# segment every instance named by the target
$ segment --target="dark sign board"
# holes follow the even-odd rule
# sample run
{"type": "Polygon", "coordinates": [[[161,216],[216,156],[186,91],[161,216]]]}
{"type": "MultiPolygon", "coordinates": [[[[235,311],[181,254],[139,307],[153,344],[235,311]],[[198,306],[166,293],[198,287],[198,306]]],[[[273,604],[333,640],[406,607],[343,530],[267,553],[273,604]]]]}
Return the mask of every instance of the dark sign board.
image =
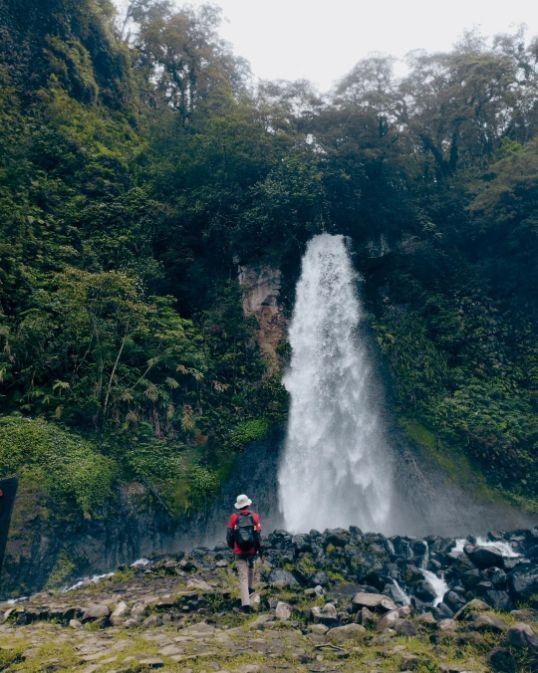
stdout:
{"type": "Polygon", "coordinates": [[[7,540],[12,511],[17,491],[18,481],[15,477],[8,479],[0,480],[0,573],[2,568],[7,540]]]}

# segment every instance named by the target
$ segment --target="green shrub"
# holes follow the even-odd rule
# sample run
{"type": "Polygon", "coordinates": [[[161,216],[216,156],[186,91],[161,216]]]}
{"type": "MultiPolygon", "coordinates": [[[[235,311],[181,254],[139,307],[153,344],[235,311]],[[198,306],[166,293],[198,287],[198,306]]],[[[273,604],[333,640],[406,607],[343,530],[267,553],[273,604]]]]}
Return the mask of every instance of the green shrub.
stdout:
{"type": "Polygon", "coordinates": [[[26,480],[39,481],[45,493],[59,505],[71,508],[74,502],[84,516],[88,516],[102,506],[111,495],[113,483],[117,475],[117,466],[111,459],[98,453],[91,443],[79,436],[64,430],[42,419],[30,419],[19,417],[2,417],[0,421],[0,476],[20,475],[22,483],[26,480]]]}

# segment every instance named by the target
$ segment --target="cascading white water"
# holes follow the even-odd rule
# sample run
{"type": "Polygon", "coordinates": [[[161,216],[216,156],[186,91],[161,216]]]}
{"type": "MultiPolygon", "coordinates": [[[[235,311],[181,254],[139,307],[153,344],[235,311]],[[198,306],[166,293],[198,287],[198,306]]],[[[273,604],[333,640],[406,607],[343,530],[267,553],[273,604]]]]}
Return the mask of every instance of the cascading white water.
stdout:
{"type": "Polygon", "coordinates": [[[292,354],[290,368],[283,382],[292,397],[285,449],[279,472],[279,501],[286,528],[293,532],[357,525],[366,530],[388,533],[392,486],[392,472],[389,453],[374,399],[372,375],[367,352],[357,333],[362,314],[355,287],[356,277],[342,236],[323,234],[313,238],[309,243],[303,260],[301,277],[297,286],[295,308],[289,331],[292,354]]]}

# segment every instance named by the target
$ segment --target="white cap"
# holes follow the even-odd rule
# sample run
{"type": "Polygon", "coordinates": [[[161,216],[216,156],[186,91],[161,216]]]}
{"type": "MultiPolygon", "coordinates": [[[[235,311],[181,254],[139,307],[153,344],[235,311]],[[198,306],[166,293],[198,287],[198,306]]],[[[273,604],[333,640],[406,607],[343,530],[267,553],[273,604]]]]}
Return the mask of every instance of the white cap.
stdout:
{"type": "Polygon", "coordinates": [[[241,509],[245,507],[249,506],[253,503],[252,502],[248,496],[244,494],[242,494],[237,496],[235,505],[234,505],[236,509],[241,509]]]}

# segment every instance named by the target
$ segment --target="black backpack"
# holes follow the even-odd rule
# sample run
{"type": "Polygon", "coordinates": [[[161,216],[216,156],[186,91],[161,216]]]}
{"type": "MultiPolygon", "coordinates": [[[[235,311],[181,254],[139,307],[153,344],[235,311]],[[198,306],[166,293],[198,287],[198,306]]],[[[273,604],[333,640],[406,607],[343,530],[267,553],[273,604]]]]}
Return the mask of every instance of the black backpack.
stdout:
{"type": "Polygon", "coordinates": [[[244,514],[240,513],[234,528],[234,534],[235,542],[241,550],[248,551],[257,546],[257,539],[258,537],[253,516],[250,512],[244,514]]]}

